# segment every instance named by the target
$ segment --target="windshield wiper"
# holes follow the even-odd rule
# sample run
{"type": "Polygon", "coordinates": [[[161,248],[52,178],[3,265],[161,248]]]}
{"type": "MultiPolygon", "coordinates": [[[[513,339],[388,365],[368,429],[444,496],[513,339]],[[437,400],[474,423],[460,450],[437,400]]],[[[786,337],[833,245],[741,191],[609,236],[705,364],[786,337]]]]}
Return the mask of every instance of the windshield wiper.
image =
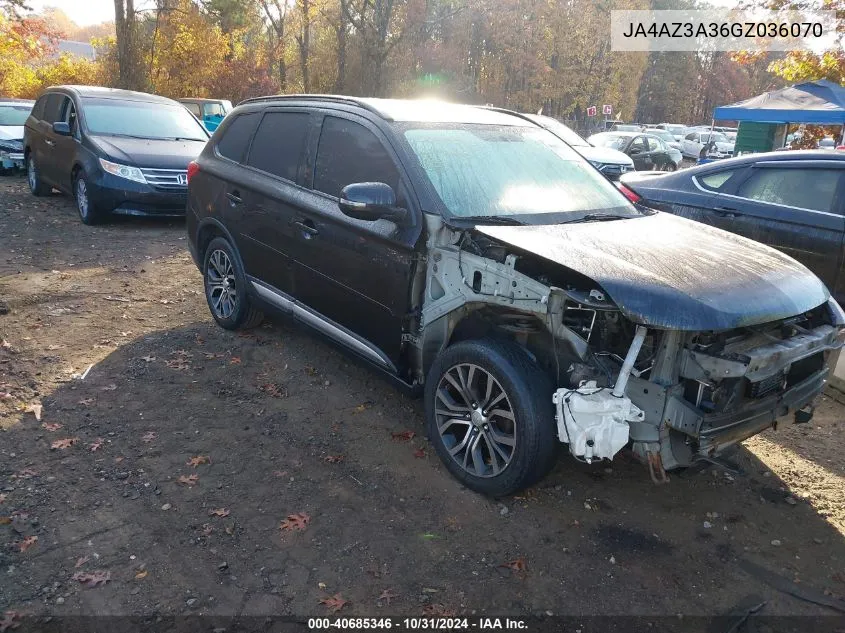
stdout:
{"type": "Polygon", "coordinates": [[[601,213],[589,213],[581,217],[565,222],[565,224],[595,221],[608,221],[624,219],[628,219],[633,216],[630,216],[601,213]]]}
{"type": "Polygon", "coordinates": [[[518,225],[524,225],[524,222],[514,217],[510,216],[486,215],[477,215],[473,216],[456,216],[454,220],[468,221],[480,224],[495,224],[518,225]]]}

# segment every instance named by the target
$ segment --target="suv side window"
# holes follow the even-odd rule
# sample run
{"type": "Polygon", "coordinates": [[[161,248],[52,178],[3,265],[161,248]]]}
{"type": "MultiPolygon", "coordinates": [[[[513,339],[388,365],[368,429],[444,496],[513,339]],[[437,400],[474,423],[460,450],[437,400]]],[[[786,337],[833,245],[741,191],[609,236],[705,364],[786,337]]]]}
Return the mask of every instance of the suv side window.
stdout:
{"type": "Polygon", "coordinates": [[[42,120],[50,124],[61,120],[61,111],[64,101],[67,98],[63,95],[58,93],[52,93],[47,95],[46,102],[44,108],[44,112],[42,120]]]}
{"type": "Polygon", "coordinates": [[[294,182],[297,180],[297,174],[303,153],[308,131],[309,114],[302,112],[288,112],[270,111],[265,114],[259,125],[249,152],[247,164],[265,172],[276,175],[294,182]]]}
{"type": "Polygon", "coordinates": [[[72,134],[75,134],[77,130],[77,118],[76,109],[72,100],[66,96],[63,103],[62,103],[59,120],[68,123],[70,129],[72,134]]]}
{"type": "Polygon", "coordinates": [[[327,115],[324,120],[318,146],[314,175],[313,189],[339,198],[342,188],[349,184],[361,182],[380,182],[390,185],[399,199],[399,173],[392,159],[378,138],[364,126],[352,121],[327,115]]]}
{"type": "Polygon", "coordinates": [[[240,163],[244,160],[250,141],[261,116],[259,111],[237,115],[223,131],[223,135],[217,143],[217,149],[221,156],[240,163]]]}
{"type": "Polygon", "coordinates": [[[697,141],[697,133],[690,133],[685,136],[685,140],[693,141],[697,141]]]}
{"type": "Polygon", "coordinates": [[[740,185],[736,195],[741,197],[759,201],[811,210],[831,212],[838,184],[841,177],[845,170],[825,169],[809,169],[759,168],[753,170],[751,176],[740,185]]]}

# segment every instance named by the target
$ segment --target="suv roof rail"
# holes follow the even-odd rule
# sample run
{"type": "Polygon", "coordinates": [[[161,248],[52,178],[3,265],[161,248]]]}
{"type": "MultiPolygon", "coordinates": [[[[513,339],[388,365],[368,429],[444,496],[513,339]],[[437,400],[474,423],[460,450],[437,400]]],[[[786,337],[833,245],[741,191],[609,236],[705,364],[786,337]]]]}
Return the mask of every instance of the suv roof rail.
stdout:
{"type": "Polygon", "coordinates": [[[365,100],[361,98],[338,95],[322,94],[285,94],[283,95],[272,95],[250,98],[239,103],[238,105],[253,103],[279,101],[287,101],[291,100],[296,101],[325,101],[358,106],[376,114],[382,115],[383,114],[365,100]]]}
{"type": "Polygon", "coordinates": [[[480,107],[484,109],[496,112],[512,115],[527,121],[531,123],[536,126],[541,127],[537,122],[533,120],[525,113],[520,112],[497,106],[485,105],[475,106],[473,107],[480,107]]]}

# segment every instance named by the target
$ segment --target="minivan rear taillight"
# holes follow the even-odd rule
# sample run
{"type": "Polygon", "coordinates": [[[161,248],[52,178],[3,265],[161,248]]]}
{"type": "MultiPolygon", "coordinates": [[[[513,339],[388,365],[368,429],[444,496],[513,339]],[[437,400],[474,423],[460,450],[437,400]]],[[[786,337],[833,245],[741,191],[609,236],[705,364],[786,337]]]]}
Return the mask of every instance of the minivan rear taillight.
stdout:
{"type": "MultiPolygon", "coordinates": [[[[642,198],[634,191],[622,183],[617,183],[617,186],[620,191],[630,202],[635,203],[640,202],[642,198]]],[[[190,177],[190,166],[189,168],[189,179],[190,177]]]]}
{"type": "Polygon", "coordinates": [[[187,171],[187,179],[189,184],[193,176],[200,171],[199,165],[196,161],[192,161],[188,164],[187,171]]]}

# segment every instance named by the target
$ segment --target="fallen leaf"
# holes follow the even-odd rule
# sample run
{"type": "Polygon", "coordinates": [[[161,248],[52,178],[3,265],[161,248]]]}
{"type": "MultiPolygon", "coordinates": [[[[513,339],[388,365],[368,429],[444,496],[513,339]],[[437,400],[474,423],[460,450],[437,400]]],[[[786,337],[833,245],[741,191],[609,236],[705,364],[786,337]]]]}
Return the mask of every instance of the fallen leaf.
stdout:
{"type": "Polygon", "coordinates": [[[63,425],[62,425],[58,423],[42,423],[42,428],[43,428],[50,432],[54,432],[62,428],[63,425]]]}
{"type": "Polygon", "coordinates": [[[230,364],[236,365],[240,365],[241,363],[241,358],[239,357],[232,357],[230,360],[230,364]]]}
{"type": "Polygon", "coordinates": [[[117,385],[115,384],[111,384],[101,388],[104,391],[113,391],[117,389],[117,385]]]}
{"type": "Polygon", "coordinates": [[[9,610],[4,612],[3,616],[0,620],[0,633],[4,632],[11,629],[17,629],[20,625],[21,615],[18,611],[9,610]]]}
{"type": "Polygon", "coordinates": [[[281,471],[277,470],[273,473],[275,477],[283,477],[288,475],[288,471],[281,471]]]}
{"type": "Polygon", "coordinates": [[[38,541],[38,536],[30,536],[23,539],[22,541],[18,542],[18,545],[20,552],[24,552],[35,545],[38,541]]]}
{"type": "Polygon", "coordinates": [[[83,556],[85,557],[81,557],[76,561],[75,568],[79,568],[90,560],[90,556],[83,556]]]}
{"type": "Polygon", "coordinates": [[[312,366],[308,365],[310,366],[305,366],[304,371],[310,376],[315,376],[318,374],[318,370],[312,366]]]}
{"type": "Polygon", "coordinates": [[[178,477],[178,482],[186,485],[192,487],[198,483],[198,475],[183,476],[178,477]]]}
{"type": "Polygon", "coordinates": [[[195,468],[200,465],[206,464],[210,464],[210,456],[203,456],[201,455],[190,458],[186,464],[195,468]]]}
{"type": "Polygon", "coordinates": [[[391,589],[384,589],[378,599],[378,602],[386,604],[389,607],[391,603],[391,600],[397,598],[398,594],[394,593],[391,589]]]}
{"type": "Polygon", "coordinates": [[[446,607],[444,604],[434,603],[425,606],[422,611],[423,615],[430,616],[451,617],[455,615],[455,611],[446,607]]]}
{"type": "Polygon", "coordinates": [[[37,421],[41,421],[43,406],[39,403],[33,403],[28,406],[26,411],[33,413],[37,421]]]}
{"type": "Polygon", "coordinates": [[[425,449],[421,448],[418,449],[413,452],[415,458],[425,458],[426,454],[425,449]]]}
{"type": "Polygon", "coordinates": [[[101,438],[97,438],[96,440],[89,445],[89,448],[90,452],[95,452],[101,448],[104,442],[105,441],[101,438]]]}
{"type": "Polygon", "coordinates": [[[8,525],[12,523],[12,518],[7,516],[0,516],[0,525],[8,525]]]}
{"type": "Polygon", "coordinates": [[[204,536],[209,536],[213,533],[214,529],[212,525],[208,523],[204,523],[202,527],[204,536]]]}
{"type": "Polygon", "coordinates": [[[51,449],[66,449],[72,446],[78,442],[78,438],[74,437],[70,438],[66,438],[59,440],[54,441],[51,445],[51,449]]]}
{"type": "Polygon", "coordinates": [[[20,479],[30,479],[33,477],[38,476],[38,472],[30,468],[26,468],[12,476],[20,479]]]}
{"type": "Polygon", "coordinates": [[[350,602],[342,598],[341,594],[338,593],[333,596],[325,598],[319,600],[320,603],[325,605],[332,612],[336,612],[341,610],[345,606],[350,602]]]}
{"type": "Polygon", "coordinates": [[[217,509],[209,510],[209,516],[224,517],[228,517],[230,513],[229,509],[222,508],[217,509]]]}
{"type": "Polygon", "coordinates": [[[191,367],[190,363],[187,362],[181,358],[172,359],[165,361],[167,367],[181,371],[189,370],[191,367]]]}
{"type": "Polygon", "coordinates": [[[152,362],[156,360],[156,357],[147,355],[148,356],[144,356],[140,358],[147,363],[152,362]]]}
{"type": "Polygon", "coordinates": [[[2,339],[2,343],[0,343],[0,347],[8,349],[11,348],[11,344],[5,339],[2,339]]]}
{"type": "Polygon", "coordinates": [[[134,578],[138,580],[145,578],[147,576],[148,572],[146,569],[135,574],[134,578]]]}
{"type": "Polygon", "coordinates": [[[75,580],[88,587],[95,587],[106,584],[110,579],[110,571],[97,570],[91,573],[85,572],[77,572],[73,574],[72,579],[75,580]]]}
{"type": "Polygon", "coordinates": [[[520,557],[512,561],[501,564],[499,567],[511,569],[513,571],[517,573],[523,573],[527,571],[527,567],[526,562],[524,557],[520,557]]]}
{"type": "Polygon", "coordinates": [[[341,454],[337,455],[329,455],[323,458],[325,462],[332,463],[339,463],[344,462],[345,456],[341,454]]]}
{"type": "Polygon", "coordinates": [[[403,442],[405,441],[409,441],[415,437],[416,433],[413,431],[404,431],[402,432],[392,432],[391,434],[393,441],[399,441],[403,442]]]}
{"type": "Polygon", "coordinates": [[[0,503],[4,503],[6,501],[7,497],[7,495],[3,493],[0,493],[0,503]]]}
{"type": "Polygon", "coordinates": [[[148,431],[140,438],[143,442],[147,443],[151,442],[156,439],[157,435],[156,433],[152,431],[148,431]]]}
{"type": "Polygon", "coordinates": [[[361,404],[356,406],[353,410],[353,414],[356,414],[364,412],[368,407],[367,403],[363,403],[361,404]]]}
{"type": "Polygon", "coordinates": [[[267,383],[259,386],[259,390],[274,398],[282,398],[287,397],[288,394],[286,390],[285,390],[275,383],[267,383]]]}
{"type": "Polygon", "coordinates": [[[304,530],[310,522],[311,518],[308,514],[303,512],[289,515],[287,517],[280,525],[280,529],[284,530],[293,531],[293,530],[300,531],[304,530]]]}
{"type": "Polygon", "coordinates": [[[94,398],[85,398],[78,401],[78,404],[85,406],[89,406],[94,403],[94,398]]]}

